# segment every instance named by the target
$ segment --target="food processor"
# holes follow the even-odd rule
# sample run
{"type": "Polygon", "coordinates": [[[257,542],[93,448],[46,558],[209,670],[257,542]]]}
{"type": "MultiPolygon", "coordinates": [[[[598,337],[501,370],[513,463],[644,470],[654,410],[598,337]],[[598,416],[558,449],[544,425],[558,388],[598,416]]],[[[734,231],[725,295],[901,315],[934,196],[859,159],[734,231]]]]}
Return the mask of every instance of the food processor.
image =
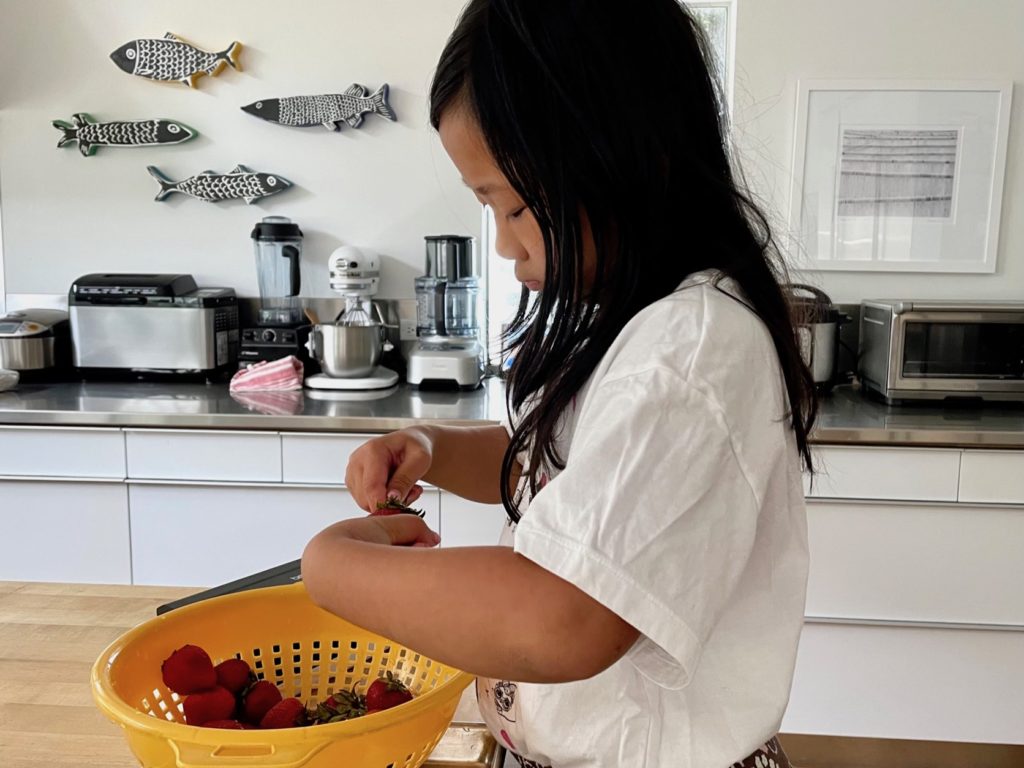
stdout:
{"type": "Polygon", "coordinates": [[[480,385],[484,369],[484,349],[480,339],[480,326],[477,313],[479,282],[474,266],[473,238],[467,236],[453,235],[435,235],[425,237],[426,257],[426,274],[415,279],[417,302],[417,341],[409,355],[407,378],[410,384],[418,386],[438,385],[474,389],[480,385]]]}
{"type": "Polygon", "coordinates": [[[323,369],[323,373],[306,378],[305,385],[314,390],[378,390],[393,387],[398,381],[398,373],[378,364],[383,352],[394,349],[386,336],[387,325],[378,306],[371,301],[379,286],[379,259],[376,254],[351,246],[342,246],[334,251],[328,261],[331,289],[345,298],[345,306],[332,323],[318,323],[312,327],[307,348],[323,369]]]}
{"type": "Polygon", "coordinates": [[[297,224],[283,216],[268,216],[257,223],[251,234],[253,242],[259,292],[259,300],[254,325],[243,328],[240,355],[240,367],[263,361],[271,361],[293,355],[302,360],[308,371],[311,361],[305,350],[311,327],[304,318],[298,296],[301,288],[300,264],[303,234],[297,224]]]}

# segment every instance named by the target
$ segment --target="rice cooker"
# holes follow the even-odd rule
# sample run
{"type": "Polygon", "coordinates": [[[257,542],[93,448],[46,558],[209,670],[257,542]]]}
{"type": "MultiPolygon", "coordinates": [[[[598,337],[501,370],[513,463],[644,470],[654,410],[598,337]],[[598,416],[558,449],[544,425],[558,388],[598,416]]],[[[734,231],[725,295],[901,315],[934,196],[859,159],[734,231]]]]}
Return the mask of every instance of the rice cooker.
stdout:
{"type": "Polygon", "coordinates": [[[0,368],[24,373],[47,370],[66,366],[68,360],[70,331],[67,311],[52,309],[27,309],[11,312],[0,318],[0,368]]]}

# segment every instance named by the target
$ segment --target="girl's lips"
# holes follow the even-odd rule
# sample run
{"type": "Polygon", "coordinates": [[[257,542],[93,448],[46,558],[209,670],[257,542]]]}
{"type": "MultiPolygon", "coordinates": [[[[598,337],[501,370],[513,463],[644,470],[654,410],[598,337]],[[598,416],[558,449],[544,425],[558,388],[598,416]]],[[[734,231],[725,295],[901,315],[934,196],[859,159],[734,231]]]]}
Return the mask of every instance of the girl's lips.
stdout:
{"type": "Polygon", "coordinates": [[[534,291],[539,291],[541,288],[541,283],[538,281],[523,281],[523,285],[525,285],[529,290],[534,291]]]}

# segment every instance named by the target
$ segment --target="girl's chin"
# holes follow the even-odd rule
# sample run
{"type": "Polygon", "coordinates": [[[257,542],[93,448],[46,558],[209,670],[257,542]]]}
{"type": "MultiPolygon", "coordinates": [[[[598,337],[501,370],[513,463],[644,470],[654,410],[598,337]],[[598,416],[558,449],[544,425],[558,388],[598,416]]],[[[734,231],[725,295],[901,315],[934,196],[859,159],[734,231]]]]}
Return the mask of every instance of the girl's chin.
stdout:
{"type": "Polygon", "coordinates": [[[521,281],[524,286],[529,290],[535,292],[541,290],[542,286],[542,283],[538,281],[531,281],[521,281]]]}

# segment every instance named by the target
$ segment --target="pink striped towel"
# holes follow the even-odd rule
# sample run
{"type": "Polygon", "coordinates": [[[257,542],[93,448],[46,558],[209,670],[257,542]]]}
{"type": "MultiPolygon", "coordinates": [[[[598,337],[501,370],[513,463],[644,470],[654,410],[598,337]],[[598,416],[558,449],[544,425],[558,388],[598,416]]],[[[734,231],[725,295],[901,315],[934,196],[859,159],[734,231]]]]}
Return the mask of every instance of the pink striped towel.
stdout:
{"type": "Polygon", "coordinates": [[[302,388],[304,370],[302,362],[293,355],[273,361],[265,361],[248,366],[234,375],[230,383],[229,390],[235,392],[298,390],[302,388]]]}

